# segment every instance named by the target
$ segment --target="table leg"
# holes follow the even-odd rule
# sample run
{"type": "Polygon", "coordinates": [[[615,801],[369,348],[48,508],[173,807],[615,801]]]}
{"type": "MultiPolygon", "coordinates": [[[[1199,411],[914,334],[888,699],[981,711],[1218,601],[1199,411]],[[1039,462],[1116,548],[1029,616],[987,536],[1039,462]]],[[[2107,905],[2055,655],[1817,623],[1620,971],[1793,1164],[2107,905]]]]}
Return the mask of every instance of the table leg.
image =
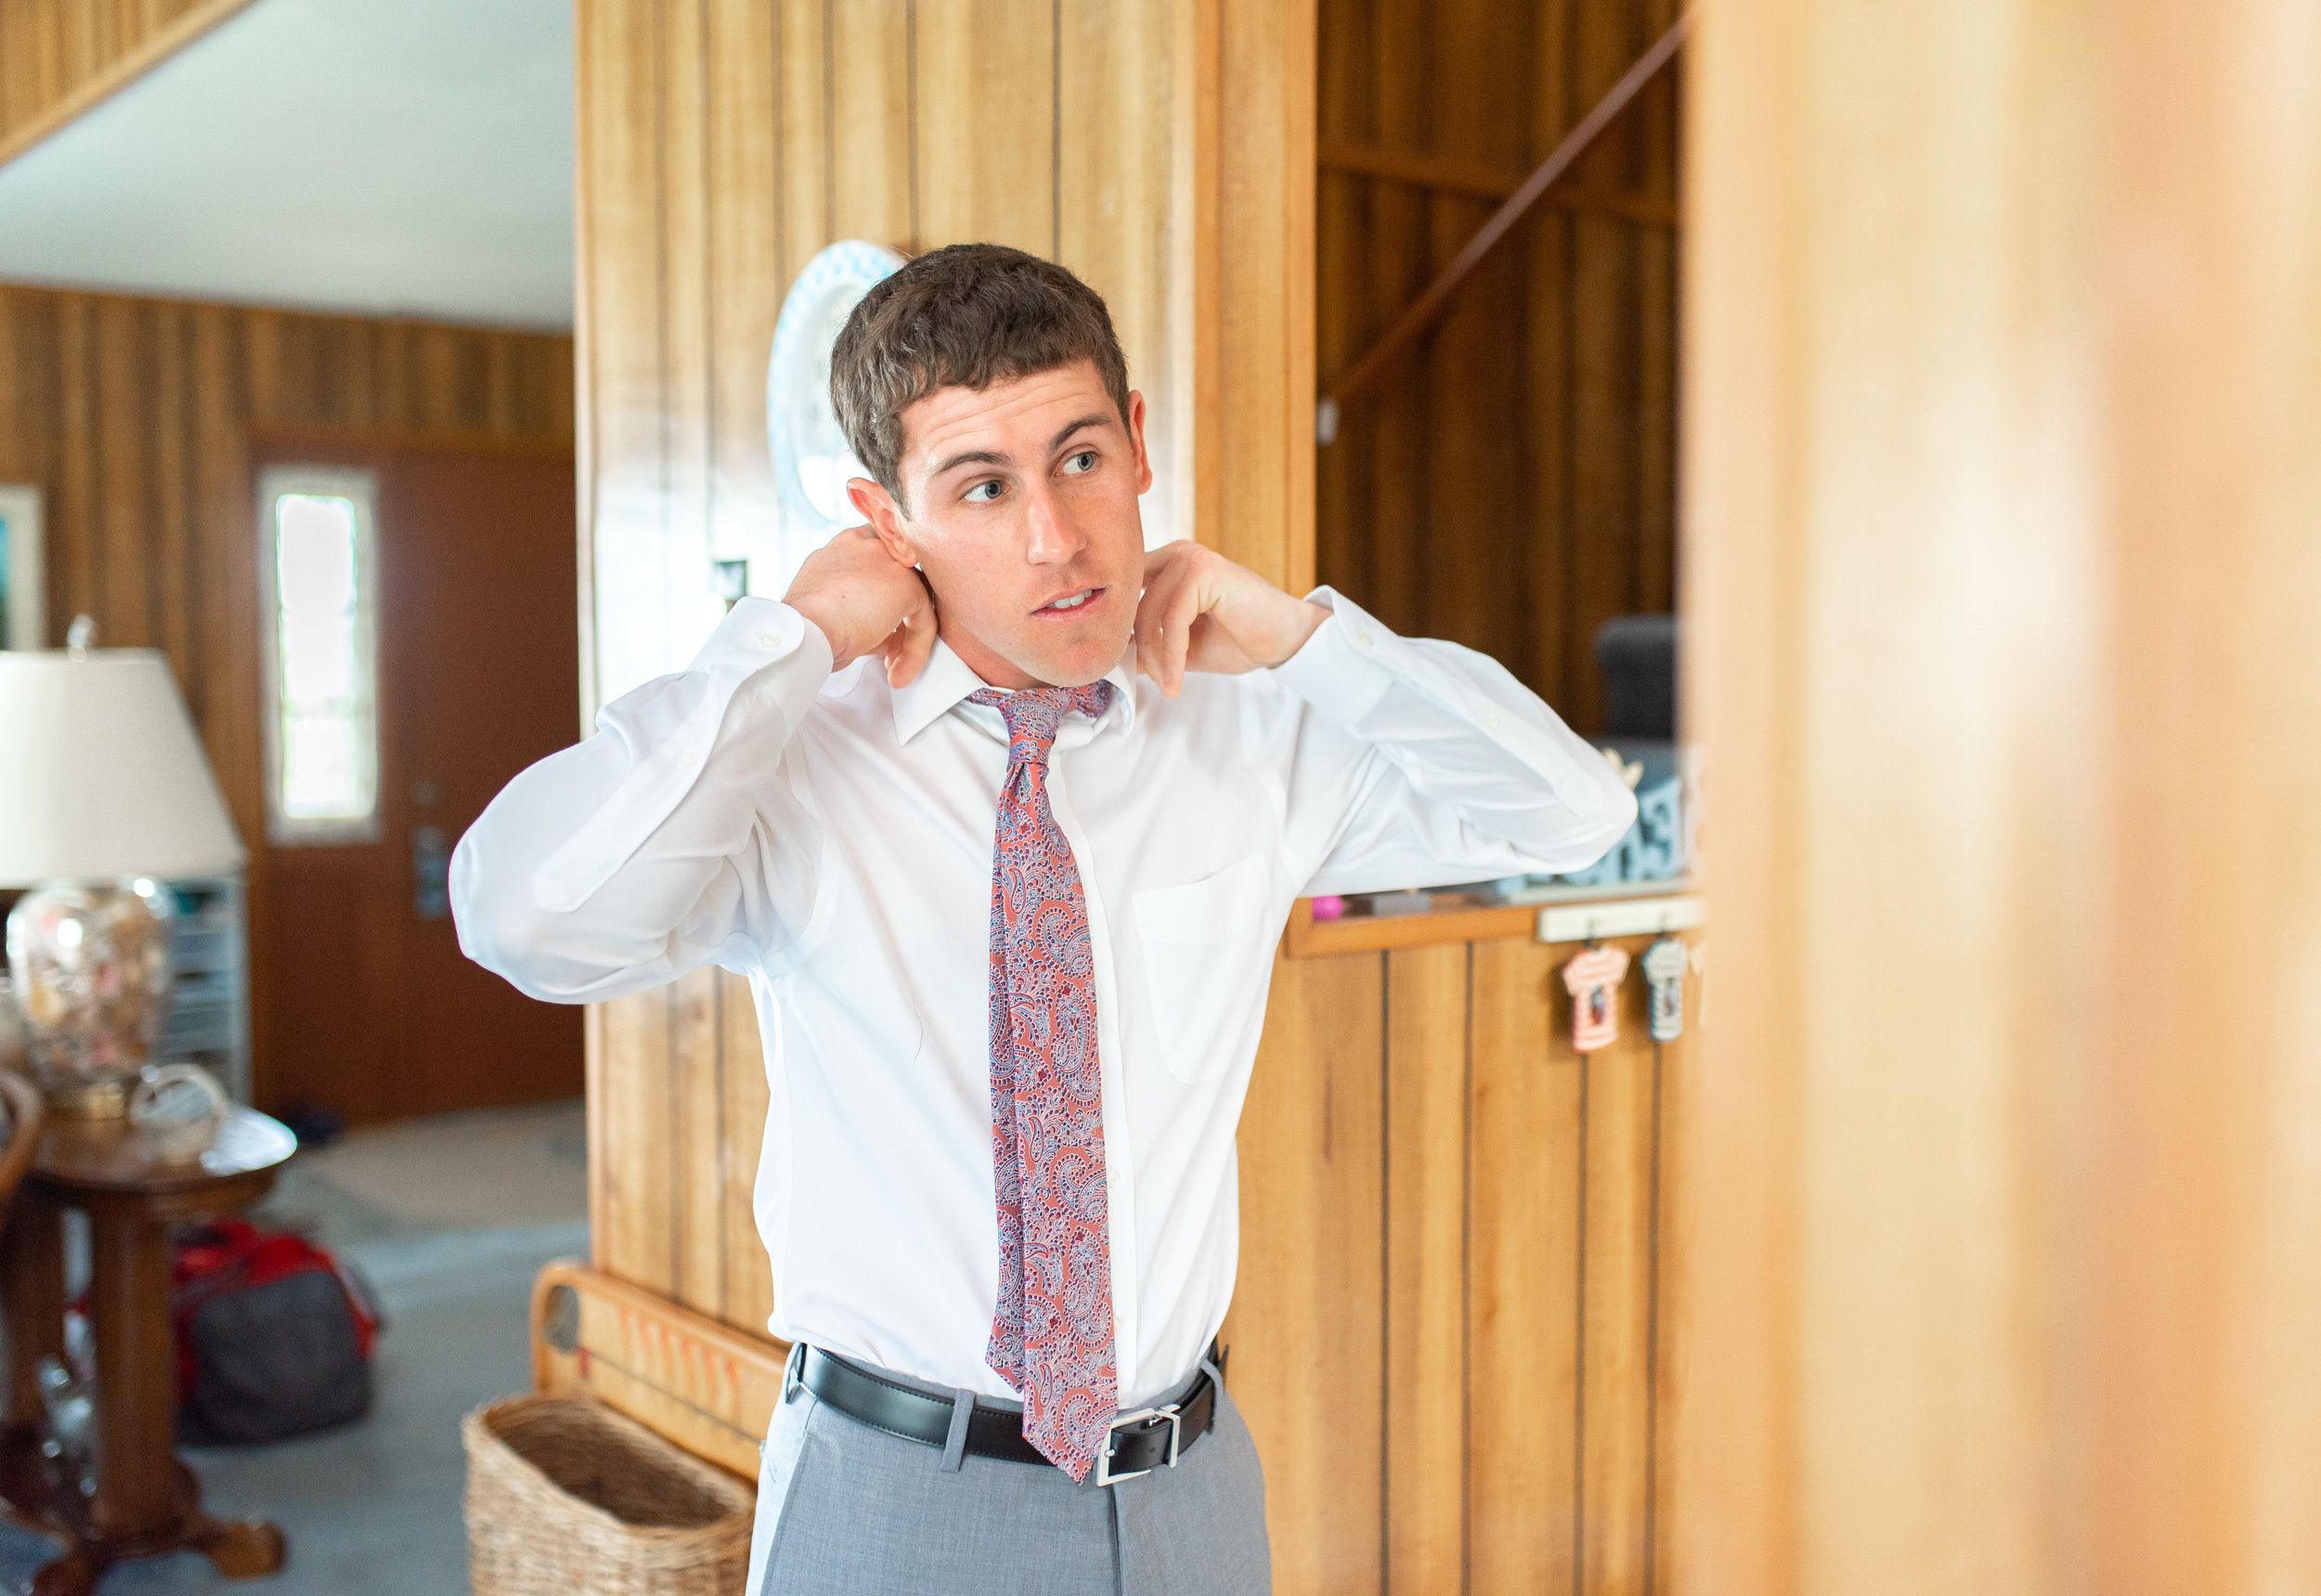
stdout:
{"type": "Polygon", "coordinates": [[[169,1229],[165,1222],[101,1212],[91,1214],[93,1252],[90,1300],[96,1355],[98,1457],[96,1487],[80,1543],[35,1581],[35,1596],[81,1596],[83,1577],[124,1557],[146,1556],[181,1545],[198,1551],[229,1579],[269,1574],[283,1566],[285,1537],[270,1523],[218,1520],[201,1511],[198,1483],[175,1453],[175,1377],[169,1229]]]}
{"type": "Polygon", "coordinates": [[[63,1353],[64,1270],[60,1208],[36,1192],[21,1189],[9,1208],[5,1233],[0,1235],[0,1316],[4,1316],[8,1349],[5,1422],[11,1432],[36,1432],[44,1426],[45,1415],[37,1375],[43,1356],[63,1353]]]}
{"type": "Polygon", "coordinates": [[[90,1297],[97,1371],[97,1481],[91,1510],[92,1525],[103,1536],[140,1537],[169,1529],[178,1521],[174,1446],[175,1381],[169,1239],[167,1225],[136,1216],[91,1214],[93,1252],[90,1297]]]}

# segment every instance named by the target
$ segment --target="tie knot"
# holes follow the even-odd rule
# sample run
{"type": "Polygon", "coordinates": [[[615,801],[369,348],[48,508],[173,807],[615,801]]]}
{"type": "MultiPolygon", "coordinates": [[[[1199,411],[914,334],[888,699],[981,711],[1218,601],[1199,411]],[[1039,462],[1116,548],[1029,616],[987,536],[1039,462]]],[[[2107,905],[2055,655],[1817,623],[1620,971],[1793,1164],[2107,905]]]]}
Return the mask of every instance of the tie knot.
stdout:
{"type": "Polygon", "coordinates": [[[1100,681],[1077,688],[1045,687],[1005,692],[986,688],[969,694],[968,702],[1000,709],[1010,736],[1009,764],[1045,764],[1054,741],[1065,715],[1075,708],[1093,719],[1100,717],[1109,704],[1113,689],[1109,681],[1100,681]]]}

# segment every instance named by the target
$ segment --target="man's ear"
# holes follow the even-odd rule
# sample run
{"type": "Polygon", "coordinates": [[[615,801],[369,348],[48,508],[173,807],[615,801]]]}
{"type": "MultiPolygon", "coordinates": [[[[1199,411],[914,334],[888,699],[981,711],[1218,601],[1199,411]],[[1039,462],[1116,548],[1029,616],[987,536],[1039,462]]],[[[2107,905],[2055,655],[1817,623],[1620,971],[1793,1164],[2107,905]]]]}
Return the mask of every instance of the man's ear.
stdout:
{"type": "Polygon", "coordinates": [[[890,556],[902,564],[915,566],[919,556],[904,531],[901,514],[891,495],[882,485],[869,478],[856,477],[848,481],[849,497],[890,556]]]}
{"type": "Polygon", "coordinates": [[[1153,481],[1153,474],[1146,444],[1145,430],[1146,405],[1141,391],[1131,390],[1126,419],[1136,471],[1136,492],[1141,495],[1149,490],[1153,481]]]}

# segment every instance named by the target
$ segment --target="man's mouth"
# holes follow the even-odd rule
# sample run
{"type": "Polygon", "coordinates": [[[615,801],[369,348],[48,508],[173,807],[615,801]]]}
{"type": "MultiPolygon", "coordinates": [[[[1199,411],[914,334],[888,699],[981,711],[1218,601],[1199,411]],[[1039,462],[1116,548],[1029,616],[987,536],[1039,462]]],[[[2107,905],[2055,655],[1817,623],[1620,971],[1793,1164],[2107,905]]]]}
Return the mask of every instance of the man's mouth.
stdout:
{"type": "Polygon", "coordinates": [[[1105,590],[1092,587],[1060,596],[1032,612],[1041,616],[1069,615],[1084,607],[1095,600],[1105,590]]]}

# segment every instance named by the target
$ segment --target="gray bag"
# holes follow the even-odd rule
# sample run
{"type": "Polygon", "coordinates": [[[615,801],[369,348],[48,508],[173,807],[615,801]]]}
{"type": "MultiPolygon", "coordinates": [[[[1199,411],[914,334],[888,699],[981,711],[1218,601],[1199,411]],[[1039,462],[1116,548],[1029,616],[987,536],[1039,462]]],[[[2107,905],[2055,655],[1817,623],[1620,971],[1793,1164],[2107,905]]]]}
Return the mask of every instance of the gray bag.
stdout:
{"type": "Polygon", "coordinates": [[[292,1235],[265,1235],[232,1222],[202,1234],[180,1252],[176,1311],[180,1376],[179,1434],[189,1444],[245,1443],[286,1438],[349,1421],[368,1412],[373,1395],[369,1353],[380,1321],[359,1284],[329,1254],[292,1235]]]}

